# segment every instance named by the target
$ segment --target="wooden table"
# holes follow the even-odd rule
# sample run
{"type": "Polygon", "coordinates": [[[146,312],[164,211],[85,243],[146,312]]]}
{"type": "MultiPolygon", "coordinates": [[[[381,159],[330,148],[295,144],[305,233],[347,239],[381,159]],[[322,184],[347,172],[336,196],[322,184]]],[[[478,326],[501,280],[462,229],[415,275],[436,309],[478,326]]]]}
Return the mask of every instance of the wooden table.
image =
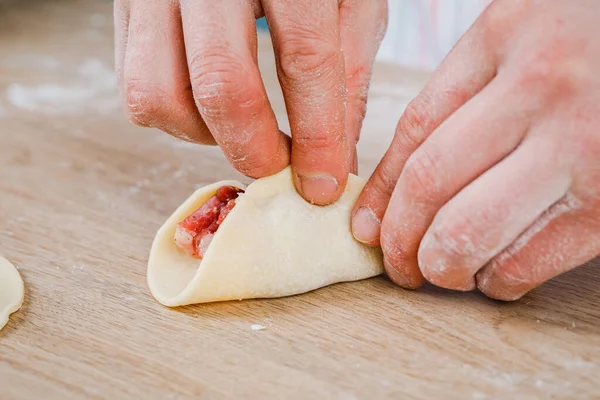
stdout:
{"type": "MultiPolygon", "coordinates": [[[[516,303],[506,304],[490,300],[477,293],[454,293],[429,286],[417,292],[400,291],[384,277],[337,285],[291,298],[234,302],[169,309],[161,306],[150,296],[145,280],[147,255],[154,233],[169,215],[197,186],[227,178],[239,178],[217,150],[182,143],[161,132],[128,125],[119,108],[112,66],[111,4],[103,0],[21,2],[0,10],[0,252],[18,266],[26,284],[25,304],[0,334],[0,399],[104,399],[261,398],[455,398],[459,399],[510,398],[600,398],[600,276],[597,262],[557,278],[516,303]],[[266,326],[265,330],[251,330],[252,323],[266,326]]],[[[378,64],[371,92],[370,108],[361,142],[361,175],[368,176],[389,143],[397,119],[408,100],[420,89],[427,75],[378,64]]],[[[283,104],[277,86],[268,40],[261,40],[261,67],[283,129],[287,129],[283,104]]]]}

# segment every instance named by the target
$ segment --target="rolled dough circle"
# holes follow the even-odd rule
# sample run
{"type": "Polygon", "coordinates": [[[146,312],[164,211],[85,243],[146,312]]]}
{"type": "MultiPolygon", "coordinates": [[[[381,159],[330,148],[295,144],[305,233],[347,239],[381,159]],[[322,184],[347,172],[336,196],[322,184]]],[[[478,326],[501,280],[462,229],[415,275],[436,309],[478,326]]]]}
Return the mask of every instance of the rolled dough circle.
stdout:
{"type": "Polygon", "coordinates": [[[24,297],[24,284],[20,275],[14,265],[4,258],[0,256],[0,329],[2,329],[8,322],[9,315],[17,311],[22,305],[24,297]]]}

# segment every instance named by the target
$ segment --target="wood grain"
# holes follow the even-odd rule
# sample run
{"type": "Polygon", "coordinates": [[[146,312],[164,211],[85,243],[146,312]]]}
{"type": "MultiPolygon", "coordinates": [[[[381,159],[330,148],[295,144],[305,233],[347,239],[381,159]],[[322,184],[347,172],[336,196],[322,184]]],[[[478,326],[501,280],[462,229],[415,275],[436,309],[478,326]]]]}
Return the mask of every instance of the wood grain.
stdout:
{"type": "MultiPolygon", "coordinates": [[[[489,300],[477,293],[453,293],[429,286],[418,292],[401,291],[383,277],[360,282],[334,285],[305,295],[273,300],[254,300],[166,309],[151,298],[144,279],[148,250],[156,229],[197,186],[228,178],[239,178],[217,150],[181,143],[160,132],[128,125],[118,106],[112,66],[111,4],[104,1],[66,1],[58,2],[16,2],[0,12],[0,252],[19,267],[27,288],[25,304],[0,334],[0,399],[53,399],[314,398],[356,399],[361,398],[600,398],[600,310],[598,261],[549,282],[519,302],[506,304],[489,300]],[[267,329],[254,332],[252,324],[263,324],[267,329]]],[[[370,108],[361,142],[361,176],[368,176],[387,147],[402,109],[423,84],[425,74],[378,64],[371,92],[370,108]]],[[[269,41],[261,37],[261,67],[283,130],[287,129],[284,106],[277,87],[269,41]]]]}

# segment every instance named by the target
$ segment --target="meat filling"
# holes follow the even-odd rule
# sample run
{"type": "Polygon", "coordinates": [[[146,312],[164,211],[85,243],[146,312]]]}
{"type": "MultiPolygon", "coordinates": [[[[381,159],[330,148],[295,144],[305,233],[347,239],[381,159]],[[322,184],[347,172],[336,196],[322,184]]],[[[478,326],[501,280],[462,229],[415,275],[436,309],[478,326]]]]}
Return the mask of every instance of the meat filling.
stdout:
{"type": "Polygon", "coordinates": [[[174,238],[176,245],[190,255],[197,258],[202,259],[205,254],[214,235],[227,216],[235,206],[237,197],[244,192],[243,190],[232,186],[223,186],[217,190],[216,194],[210,198],[207,202],[181,222],[177,226],[174,238]]]}

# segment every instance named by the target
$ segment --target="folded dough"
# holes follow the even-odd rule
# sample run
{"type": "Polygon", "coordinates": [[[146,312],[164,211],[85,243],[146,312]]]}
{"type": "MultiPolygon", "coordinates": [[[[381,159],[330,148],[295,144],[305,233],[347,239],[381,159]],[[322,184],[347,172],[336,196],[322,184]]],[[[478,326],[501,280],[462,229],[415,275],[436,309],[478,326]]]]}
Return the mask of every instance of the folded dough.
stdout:
{"type": "Polygon", "coordinates": [[[7,260],[0,256],[0,331],[7,323],[10,315],[16,311],[21,307],[24,297],[24,284],[16,268],[7,260]]]}
{"type": "Polygon", "coordinates": [[[174,235],[177,225],[214,195],[219,187],[229,185],[244,189],[244,184],[233,181],[222,181],[199,189],[179,207],[158,231],[151,248],[148,265],[148,285],[154,297],[162,304],[170,306],[238,299],[279,297],[303,293],[334,283],[368,278],[383,273],[381,249],[364,246],[354,239],[350,230],[351,210],[364,184],[361,178],[351,175],[342,198],[332,205],[324,207],[309,204],[298,195],[292,180],[290,167],[280,173],[254,181],[236,201],[236,205],[217,231],[202,260],[189,256],[174,243],[174,235]]]}

